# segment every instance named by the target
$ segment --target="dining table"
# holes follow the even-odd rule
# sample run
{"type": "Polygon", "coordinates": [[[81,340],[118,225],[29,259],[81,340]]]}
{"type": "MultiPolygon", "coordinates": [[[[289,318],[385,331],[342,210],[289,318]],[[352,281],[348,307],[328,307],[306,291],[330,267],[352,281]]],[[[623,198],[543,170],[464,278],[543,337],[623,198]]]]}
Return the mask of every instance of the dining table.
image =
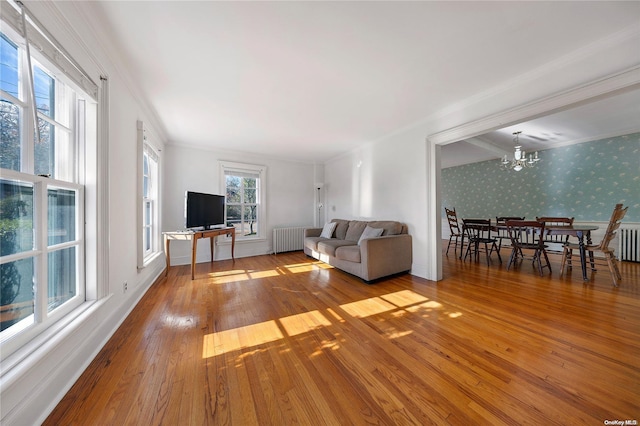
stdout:
{"type": "MultiPolygon", "coordinates": [[[[599,229],[598,225],[552,225],[545,227],[545,233],[551,235],[567,235],[576,237],[578,239],[579,247],[579,251],[582,273],[584,282],[588,280],[587,271],[585,240],[587,245],[592,244],[591,236],[591,232],[599,229]]],[[[491,228],[493,231],[497,231],[506,229],[505,225],[492,224],[491,228]]],[[[461,245],[464,246],[465,231],[463,226],[461,245]]],[[[462,250],[459,258],[462,259],[462,250]]]]}
{"type": "Polygon", "coordinates": [[[584,282],[588,280],[587,273],[586,258],[585,239],[586,237],[586,244],[588,245],[592,244],[591,235],[591,231],[599,230],[599,227],[595,225],[556,225],[545,227],[545,233],[552,235],[567,235],[576,237],[578,239],[579,247],[579,252],[583,277],[584,282]]]}

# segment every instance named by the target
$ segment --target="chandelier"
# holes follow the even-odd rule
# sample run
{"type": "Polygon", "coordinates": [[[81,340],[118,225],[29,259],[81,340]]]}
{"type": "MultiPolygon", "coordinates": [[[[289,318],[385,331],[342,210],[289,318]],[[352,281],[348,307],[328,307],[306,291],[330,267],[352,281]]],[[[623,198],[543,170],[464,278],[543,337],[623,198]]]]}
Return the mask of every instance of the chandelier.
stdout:
{"type": "Polygon", "coordinates": [[[526,153],[522,148],[519,142],[519,135],[523,132],[519,131],[512,134],[515,135],[514,141],[515,145],[515,149],[514,156],[513,160],[508,160],[506,153],[501,162],[501,168],[507,170],[512,169],[516,171],[520,171],[524,168],[529,168],[533,167],[539,160],[537,151],[533,154],[529,154],[529,157],[527,158],[526,153]]]}

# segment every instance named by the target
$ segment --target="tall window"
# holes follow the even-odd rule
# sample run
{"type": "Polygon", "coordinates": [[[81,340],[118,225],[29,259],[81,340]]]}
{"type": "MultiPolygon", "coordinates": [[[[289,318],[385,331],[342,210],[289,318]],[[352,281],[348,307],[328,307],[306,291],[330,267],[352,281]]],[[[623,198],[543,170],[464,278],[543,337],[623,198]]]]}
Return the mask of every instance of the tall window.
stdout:
{"type": "Polygon", "coordinates": [[[86,141],[85,130],[89,112],[88,103],[95,105],[95,101],[70,80],[62,70],[58,69],[38,49],[32,49],[32,57],[27,57],[25,39],[11,25],[3,25],[0,35],[0,191],[0,343],[15,348],[17,342],[24,342],[85,301],[84,261],[85,257],[84,218],[83,152],[86,141]]]}
{"type": "Polygon", "coordinates": [[[138,121],[138,129],[139,149],[141,152],[141,163],[139,167],[141,203],[140,221],[139,256],[138,267],[145,267],[159,251],[159,157],[158,150],[153,147],[149,140],[149,135],[143,122],[138,121]]]}
{"type": "Polygon", "coordinates": [[[224,179],[226,199],[226,225],[236,227],[236,236],[240,239],[253,239],[264,238],[264,209],[265,167],[257,165],[223,162],[221,168],[224,179]]]}

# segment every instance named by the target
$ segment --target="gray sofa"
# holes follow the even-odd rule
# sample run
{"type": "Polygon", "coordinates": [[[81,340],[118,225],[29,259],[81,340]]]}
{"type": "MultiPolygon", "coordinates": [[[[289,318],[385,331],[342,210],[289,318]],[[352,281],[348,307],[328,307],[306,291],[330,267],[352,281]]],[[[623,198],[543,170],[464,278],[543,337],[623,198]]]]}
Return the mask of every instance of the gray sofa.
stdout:
{"type": "Polygon", "coordinates": [[[310,228],[305,230],[304,247],[305,254],[361,278],[366,281],[372,281],[390,275],[410,271],[412,263],[412,238],[408,233],[407,226],[399,222],[393,221],[365,221],[335,219],[331,222],[336,222],[336,226],[330,238],[321,238],[322,228],[310,228]],[[373,228],[378,231],[382,230],[382,235],[370,238],[359,239],[365,232],[365,236],[371,232],[373,228]]]}

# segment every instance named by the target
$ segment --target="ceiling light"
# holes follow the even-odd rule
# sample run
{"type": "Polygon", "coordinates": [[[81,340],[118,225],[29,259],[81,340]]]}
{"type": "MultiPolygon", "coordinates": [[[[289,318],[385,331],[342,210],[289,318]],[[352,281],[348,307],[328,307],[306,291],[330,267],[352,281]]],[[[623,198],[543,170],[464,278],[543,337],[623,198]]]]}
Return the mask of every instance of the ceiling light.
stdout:
{"type": "Polygon", "coordinates": [[[501,162],[501,168],[507,170],[512,169],[516,171],[520,171],[524,168],[530,168],[534,166],[539,160],[537,151],[533,154],[529,154],[528,159],[526,156],[526,152],[522,148],[519,142],[519,136],[522,131],[517,131],[512,134],[515,135],[514,140],[515,147],[514,156],[513,160],[508,160],[506,153],[501,162]]]}

